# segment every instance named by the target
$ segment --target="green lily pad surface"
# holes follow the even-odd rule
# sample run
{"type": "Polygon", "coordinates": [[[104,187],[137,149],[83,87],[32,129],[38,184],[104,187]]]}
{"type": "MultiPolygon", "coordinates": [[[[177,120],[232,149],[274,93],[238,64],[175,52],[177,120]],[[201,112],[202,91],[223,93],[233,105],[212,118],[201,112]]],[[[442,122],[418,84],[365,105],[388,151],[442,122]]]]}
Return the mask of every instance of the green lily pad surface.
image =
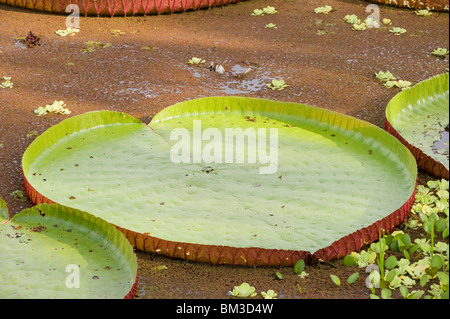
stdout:
{"type": "MultiPolygon", "coordinates": [[[[65,299],[82,298],[121,298],[134,296],[136,288],[137,261],[132,248],[122,233],[103,220],[81,211],[55,204],[43,204],[22,211],[9,220],[0,223],[0,298],[40,299],[49,298],[65,299]]],[[[0,199],[0,209],[6,211],[6,204],[0,199]]]]}
{"type": "MultiPolygon", "coordinates": [[[[314,252],[329,246],[345,236],[363,228],[367,228],[403,207],[413,194],[416,180],[416,163],[409,151],[396,139],[382,129],[363,121],[330,111],[307,105],[237,97],[212,97],[180,103],[165,109],[155,116],[149,126],[127,114],[105,111],[87,113],[67,119],[43,133],[28,148],[23,157],[23,168],[28,195],[36,202],[55,202],[86,211],[102,218],[122,229],[137,248],[187,259],[204,260],[202,253],[208,255],[205,261],[214,262],[227,250],[230,258],[217,262],[250,264],[250,250],[255,248],[257,255],[269,252],[262,264],[284,263],[271,254],[280,251],[314,252]]],[[[357,240],[357,250],[367,241],[378,238],[378,224],[367,238],[357,240]]],[[[394,224],[402,221],[396,216],[394,224]]]]}
{"type": "Polygon", "coordinates": [[[448,72],[423,81],[412,88],[401,92],[394,97],[389,103],[386,110],[387,129],[402,140],[411,150],[414,155],[417,159],[419,167],[435,175],[448,179],[449,158],[449,78],[448,72]]]}

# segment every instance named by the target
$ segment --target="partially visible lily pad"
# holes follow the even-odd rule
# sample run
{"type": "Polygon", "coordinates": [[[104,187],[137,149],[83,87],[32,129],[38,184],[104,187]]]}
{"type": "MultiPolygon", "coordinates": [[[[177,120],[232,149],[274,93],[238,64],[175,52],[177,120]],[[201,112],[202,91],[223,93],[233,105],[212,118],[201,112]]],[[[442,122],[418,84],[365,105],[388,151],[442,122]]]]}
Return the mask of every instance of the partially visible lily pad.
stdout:
{"type": "Polygon", "coordinates": [[[449,77],[447,72],[424,81],[407,90],[405,90],[396,95],[388,104],[386,111],[386,129],[403,142],[411,151],[418,162],[418,167],[431,174],[448,179],[449,175],[449,77]]]}
{"type": "Polygon", "coordinates": [[[133,297],[136,289],[137,267],[136,257],[131,246],[125,237],[113,226],[102,219],[81,211],[56,204],[43,204],[24,210],[8,220],[8,213],[5,202],[0,199],[0,298],[38,299],[55,298],[61,299],[90,298],[116,298],[133,297]]]}

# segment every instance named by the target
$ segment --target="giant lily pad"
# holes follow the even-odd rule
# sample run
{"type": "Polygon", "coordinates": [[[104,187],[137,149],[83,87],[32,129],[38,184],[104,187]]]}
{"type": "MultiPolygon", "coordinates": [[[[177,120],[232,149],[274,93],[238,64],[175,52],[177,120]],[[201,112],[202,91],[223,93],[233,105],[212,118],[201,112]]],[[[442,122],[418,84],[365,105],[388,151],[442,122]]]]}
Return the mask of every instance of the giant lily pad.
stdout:
{"type": "Polygon", "coordinates": [[[421,1],[415,0],[370,0],[370,2],[382,3],[382,4],[408,8],[413,9],[424,9],[436,11],[449,11],[449,0],[419,0],[421,1]]]}
{"type": "Polygon", "coordinates": [[[105,221],[84,212],[56,204],[44,204],[22,211],[8,221],[5,201],[0,200],[0,298],[42,299],[47,298],[69,299],[78,298],[132,298],[136,292],[137,261],[132,248],[122,233],[105,221]]]}
{"type": "Polygon", "coordinates": [[[67,14],[66,7],[70,4],[76,4],[80,14],[102,16],[115,16],[162,14],[163,13],[183,12],[189,10],[196,10],[226,5],[230,3],[236,3],[241,0],[161,0],[157,1],[141,0],[85,0],[81,1],[65,0],[35,0],[31,1],[13,0],[0,0],[0,3],[4,3],[13,6],[42,11],[54,13],[67,14]]]}
{"type": "Polygon", "coordinates": [[[404,90],[395,96],[388,104],[386,111],[386,117],[385,126],[386,130],[394,135],[407,146],[416,158],[418,163],[418,167],[431,174],[448,179],[449,177],[449,133],[448,129],[449,121],[449,76],[447,72],[424,81],[410,89],[404,90]]]}
{"type": "Polygon", "coordinates": [[[338,113],[307,105],[237,97],[211,97],[179,103],[160,111],[148,126],[130,115],[108,111],[90,112],[67,119],[52,127],[34,140],[23,156],[23,169],[25,188],[33,202],[55,202],[87,211],[108,221],[123,231],[131,243],[138,249],[174,257],[219,264],[262,265],[292,265],[300,258],[313,262],[341,257],[377,239],[380,228],[389,231],[404,220],[413,202],[417,170],[416,163],[410,152],[393,136],[372,124],[338,113]],[[258,142],[254,150],[251,141],[258,142]]]}

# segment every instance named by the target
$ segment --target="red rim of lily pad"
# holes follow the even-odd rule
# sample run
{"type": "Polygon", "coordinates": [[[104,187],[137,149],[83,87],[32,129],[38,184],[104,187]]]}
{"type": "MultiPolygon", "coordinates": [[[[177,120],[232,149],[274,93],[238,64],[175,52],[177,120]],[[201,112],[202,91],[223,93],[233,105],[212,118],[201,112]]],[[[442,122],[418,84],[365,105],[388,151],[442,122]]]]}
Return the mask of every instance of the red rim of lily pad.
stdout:
{"type": "Polygon", "coordinates": [[[424,9],[428,10],[441,11],[449,11],[449,0],[369,0],[370,2],[374,2],[389,5],[400,7],[404,7],[406,8],[423,10],[424,9]]]}
{"type": "Polygon", "coordinates": [[[80,14],[87,16],[123,16],[146,15],[183,12],[193,10],[197,10],[231,4],[240,2],[242,0],[161,0],[157,1],[145,0],[36,0],[32,1],[12,0],[0,0],[0,3],[22,8],[53,13],[66,14],[66,7],[70,4],[75,4],[79,6],[80,14]]]}
{"type": "MultiPolygon", "coordinates": [[[[222,264],[249,266],[293,266],[299,259],[303,259],[306,264],[314,264],[320,261],[326,262],[343,257],[354,251],[358,251],[369,244],[379,239],[379,231],[391,232],[406,219],[414,203],[416,191],[414,191],[410,198],[397,210],[369,226],[356,231],[336,241],[329,246],[312,253],[305,251],[270,249],[253,247],[245,248],[177,242],[157,238],[145,233],[139,233],[114,225],[118,229],[124,234],[134,248],[141,251],[160,254],[172,258],[178,258],[190,261],[204,262],[215,265],[222,264]]],[[[26,192],[32,201],[37,204],[42,203],[55,203],[36,191],[23,174],[23,181],[26,192]]]]}
{"type": "Polygon", "coordinates": [[[433,158],[407,140],[400,134],[391,122],[394,121],[394,115],[390,113],[399,112],[402,108],[406,109],[419,100],[425,97],[411,94],[411,98],[402,98],[412,90],[420,90],[420,87],[427,85],[429,88],[429,96],[432,97],[437,93],[442,93],[442,90],[446,89],[448,95],[448,73],[444,73],[423,81],[419,83],[414,87],[399,93],[390,101],[386,109],[385,116],[385,123],[384,127],[386,131],[395,137],[410,150],[417,162],[418,168],[429,174],[449,180],[449,170],[443,163],[433,158]],[[388,111],[391,107],[392,111],[388,111]]]}
{"type": "Polygon", "coordinates": [[[408,148],[416,159],[418,167],[424,171],[432,175],[443,178],[449,180],[449,171],[443,164],[438,162],[418,148],[414,146],[404,139],[393,127],[387,118],[385,118],[385,130],[394,136],[408,148]]]}
{"type": "MultiPolygon", "coordinates": [[[[13,223],[12,229],[21,229],[26,233],[26,229],[30,228],[32,232],[39,232],[39,228],[45,229],[52,225],[51,229],[55,229],[60,225],[71,225],[79,223],[81,230],[94,232],[98,238],[103,238],[107,244],[116,248],[112,251],[117,256],[123,256],[124,260],[129,261],[131,266],[131,270],[133,270],[133,259],[135,267],[134,271],[135,273],[134,280],[130,280],[131,286],[128,291],[123,297],[123,299],[134,299],[136,295],[139,275],[139,267],[136,263],[136,257],[132,248],[119,230],[109,223],[102,219],[85,212],[57,204],[46,204],[40,205],[24,210],[10,218],[6,202],[0,198],[0,226],[3,224],[13,223]],[[43,221],[45,216],[50,216],[50,221],[43,221]],[[135,258],[128,259],[131,255],[135,258]]],[[[47,244],[49,248],[60,249],[54,244],[58,242],[61,234],[48,235],[50,240],[47,244]]],[[[75,246],[80,242],[76,239],[77,242],[72,246],[69,244],[70,240],[65,243],[70,249],[76,249],[83,245],[75,246]]],[[[34,252],[28,250],[29,255],[39,254],[39,248],[31,248],[34,252]]],[[[25,286],[26,292],[33,296],[33,288],[30,286],[25,286]]],[[[32,266],[29,269],[30,273],[37,271],[32,266]]],[[[77,228],[75,232],[75,237],[81,232],[77,228]]],[[[69,297],[79,298],[76,293],[69,297]]],[[[55,296],[61,296],[60,292],[55,292],[55,296]]],[[[26,279],[28,275],[18,274],[26,279]]],[[[15,238],[19,238],[25,234],[20,234],[15,238]]],[[[106,297],[102,294],[94,298],[102,297],[106,297]]],[[[32,241],[32,235],[27,236],[31,236],[27,241],[32,241]]],[[[104,252],[110,248],[103,247],[104,252]]],[[[37,281],[47,277],[44,275],[37,281]]],[[[23,261],[20,263],[29,263],[29,261],[23,261]]],[[[43,284],[50,284],[47,282],[40,282],[43,284]]],[[[8,233],[4,237],[10,237],[8,233]]],[[[28,285],[27,280],[23,284],[28,285]]],[[[114,288],[111,285],[109,289],[114,288]]],[[[96,292],[95,289],[90,292],[96,292]]],[[[9,288],[5,288],[7,292],[9,288]]],[[[22,296],[19,292],[18,296],[22,296]]],[[[71,234],[73,229],[70,229],[71,234]]],[[[64,239],[67,236],[63,235],[64,239]]],[[[94,264],[97,261],[93,260],[94,264]]],[[[45,251],[46,247],[42,249],[45,251]]],[[[36,263],[39,265],[40,261],[36,263]]]]}
{"type": "MultiPolygon", "coordinates": [[[[146,232],[140,232],[128,229],[114,223],[111,223],[123,233],[134,248],[141,251],[155,253],[173,258],[178,258],[186,260],[203,262],[216,265],[223,264],[249,266],[293,266],[299,259],[303,259],[308,264],[313,264],[322,261],[326,262],[334,259],[341,258],[354,251],[358,251],[368,244],[378,240],[380,231],[388,233],[392,231],[405,220],[410,211],[415,199],[415,187],[417,183],[417,176],[415,175],[412,187],[405,202],[400,203],[399,208],[376,221],[349,234],[335,241],[331,244],[312,253],[306,250],[299,250],[263,248],[251,246],[245,247],[233,247],[225,245],[177,241],[166,239],[162,239],[157,236],[153,236],[146,232]]],[[[318,118],[322,118],[344,128],[347,127],[354,128],[370,126],[378,134],[382,134],[382,130],[368,123],[323,109],[302,106],[315,111],[318,118]]],[[[35,203],[53,203],[53,201],[36,190],[28,180],[23,168],[23,184],[30,199],[35,203]]],[[[221,109],[221,103],[230,103],[245,102],[244,98],[217,98],[210,98],[215,108],[221,109]]],[[[417,168],[414,158],[405,147],[403,151],[411,174],[417,174],[417,168]]],[[[167,115],[176,116],[178,111],[182,111],[189,107],[180,103],[171,107],[161,118],[167,115]]],[[[392,137],[387,140],[396,144],[391,147],[397,149],[402,146],[400,142],[392,137]]],[[[200,99],[196,101],[188,101],[195,109],[196,102],[200,104],[206,99],[200,99]]],[[[258,99],[250,99],[254,103],[269,103],[264,100],[258,99]]],[[[286,107],[288,112],[297,110],[292,105],[292,110],[285,104],[277,102],[286,107]]],[[[384,138],[391,135],[383,133],[384,138]]]]}

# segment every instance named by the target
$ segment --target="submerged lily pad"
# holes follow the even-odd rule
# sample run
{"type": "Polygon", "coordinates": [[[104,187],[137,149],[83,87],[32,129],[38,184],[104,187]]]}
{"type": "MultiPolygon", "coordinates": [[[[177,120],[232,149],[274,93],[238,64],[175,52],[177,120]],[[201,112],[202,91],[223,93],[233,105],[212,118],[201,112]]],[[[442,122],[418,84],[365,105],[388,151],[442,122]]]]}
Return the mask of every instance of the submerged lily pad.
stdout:
{"type": "Polygon", "coordinates": [[[448,135],[449,115],[449,76],[447,72],[424,81],[407,90],[403,91],[395,96],[388,104],[386,111],[386,130],[390,132],[399,139],[411,150],[417,161],[420,168],[431,174],[448,179],[449,177],[449,143],[448,135]]]}
{"type": "Polygon", "coordinates": [[[55,204],[50,205],[44,204],[22,211],[9,220],[5,202],[0,199],[0,298],[40,299],[53,298],[61,299],[86,298],[132,298],[136,291],[137,261],[132,248],[125,237],[111,225],[101,219],[81,211],[55,204]]]}
{"type": "Polygon", "coordinates": [[[341,257],[378,238],[379,229],[391,230],[406,217],[413,202],[417,169],[415,160],[407,149],[394,137],[374,125],[345,115],[306,105],[240,97],[211,97],[180,103],[167,108],[155,116],[149,126],[127,114],[105,111],[87,113],[64,120],[37,137],[25,152],[22,163],[26,190],[33,202],[55,202],[86,211],[107,220],[123,231],[137,249],[185,259],[213,263],[252,265],[294,265],[299,258],[311,262],[341,257]]]}

